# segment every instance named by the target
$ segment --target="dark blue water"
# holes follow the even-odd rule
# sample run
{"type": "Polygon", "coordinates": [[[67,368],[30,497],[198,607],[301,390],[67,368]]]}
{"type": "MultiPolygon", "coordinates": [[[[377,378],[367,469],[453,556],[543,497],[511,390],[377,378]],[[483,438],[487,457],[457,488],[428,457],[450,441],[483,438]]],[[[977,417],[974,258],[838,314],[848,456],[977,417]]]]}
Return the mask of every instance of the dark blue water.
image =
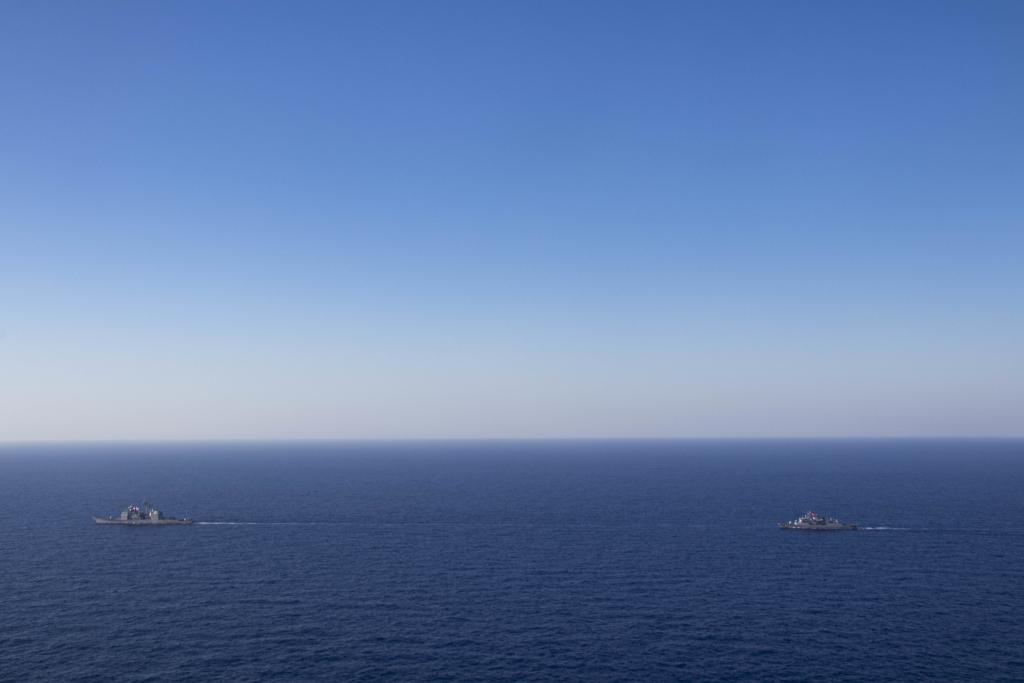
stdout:
{"type": "Polygon", "coordinates": [[[1024,680],[1024,442],[749,442],[16,447],[0,448],[0,678],[6,681],[421,680],[1024,680]],[[167,512],[204,522],[191,527],[131,528],[94,526],[90,514],[112,514],[146,496],[167,512]],[[774,524],[808,510],[828,512],[870,528],[863,531],[819,534],[779,531],[774,524]]]}

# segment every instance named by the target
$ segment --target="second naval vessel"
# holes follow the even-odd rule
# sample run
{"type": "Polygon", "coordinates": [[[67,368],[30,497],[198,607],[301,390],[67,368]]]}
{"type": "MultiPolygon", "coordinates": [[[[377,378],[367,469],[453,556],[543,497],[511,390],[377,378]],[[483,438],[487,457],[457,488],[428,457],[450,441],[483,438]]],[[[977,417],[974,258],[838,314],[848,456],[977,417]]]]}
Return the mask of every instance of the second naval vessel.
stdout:
{"type": "Polygon", "coordinates": [[[779,526],[782,529],[805,530],[823,531],[834,530],[855,530],[859,527],[855,524],[844,523],[833,517],[821,516],[816,513],[811,511],[792,521],[780,523],[779,526]]]}
{"type": "Polygon", "coordinates": [[[162,512],[155,508],[148,502],[143,502],[142,506],[136,505],[131,505],[120,513],[119,517],[92,517],[97,524],[141,525],[189,525],[194,522],[189,518],[181,519],[170,517],[165,517],[162,512]]]}

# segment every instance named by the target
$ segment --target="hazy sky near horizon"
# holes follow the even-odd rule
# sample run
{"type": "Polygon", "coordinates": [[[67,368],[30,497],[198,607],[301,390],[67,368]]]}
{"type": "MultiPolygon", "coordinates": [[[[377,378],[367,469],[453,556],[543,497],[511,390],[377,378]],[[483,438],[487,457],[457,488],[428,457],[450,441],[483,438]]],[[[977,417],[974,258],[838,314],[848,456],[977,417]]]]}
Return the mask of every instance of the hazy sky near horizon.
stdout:
{"type": "Polygon", "coordinates": [[[6,2],[0,15],[0,440],[211,438],[1022,435],[1024,425],[1024,3],[1016,2],[374,2],[6,2]]]}

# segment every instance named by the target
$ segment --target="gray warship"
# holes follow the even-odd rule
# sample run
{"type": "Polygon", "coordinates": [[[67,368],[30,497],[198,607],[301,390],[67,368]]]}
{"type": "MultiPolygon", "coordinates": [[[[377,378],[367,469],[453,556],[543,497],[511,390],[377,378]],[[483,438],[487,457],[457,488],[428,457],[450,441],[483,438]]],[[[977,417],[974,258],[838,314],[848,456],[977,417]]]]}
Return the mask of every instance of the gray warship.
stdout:
{"type": "Polygon", "coordinates": [[[139,526],[146,525],[189,525],[194,522],[189,518],[181,519],[170,517],[165,517],[162,512],[155,508],[148,502],[144,502],[141,506],[131,505],[120,513],[119,517],[93,517],[96,524],[110,524],[139,526]]]}
{"type": "Polygon", "coordinates": [[[855,530],[858,528],[856,524],[850,524],[841,522],[837,519],[832,517],[820,516],[816,513],[811,511],[796,519],[788,522],[783,522],[779,524],[780,529],[795,530],[830,531],[837,530],[855,530]]]}

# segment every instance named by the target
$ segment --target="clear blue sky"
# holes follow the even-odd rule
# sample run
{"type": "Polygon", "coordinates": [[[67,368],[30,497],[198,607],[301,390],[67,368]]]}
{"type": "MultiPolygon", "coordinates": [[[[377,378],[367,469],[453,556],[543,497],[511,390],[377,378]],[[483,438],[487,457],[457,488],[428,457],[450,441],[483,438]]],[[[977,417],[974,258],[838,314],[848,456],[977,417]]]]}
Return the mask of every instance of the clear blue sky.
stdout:
{"type": "Polygon", "coordinates": [[[203,2],[5,2],[0,21],[0,440],[213,438],[1020,435],[1024,433],[1024,8],[1022,2],[203,2]]]}

